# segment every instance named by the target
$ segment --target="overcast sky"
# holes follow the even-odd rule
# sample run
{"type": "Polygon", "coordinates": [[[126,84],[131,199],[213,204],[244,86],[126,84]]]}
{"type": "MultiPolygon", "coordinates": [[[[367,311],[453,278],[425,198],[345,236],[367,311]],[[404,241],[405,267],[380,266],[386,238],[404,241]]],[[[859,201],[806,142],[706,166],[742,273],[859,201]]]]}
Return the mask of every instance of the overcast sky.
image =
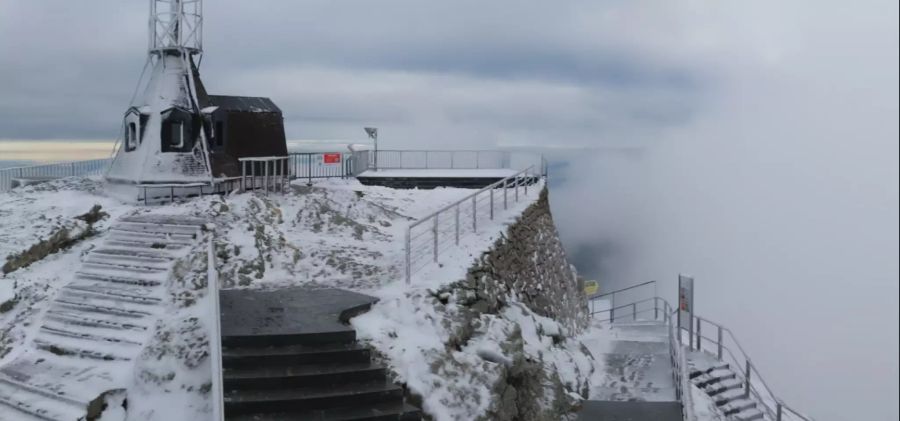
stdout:
{"type": "MultiPolygon", "coordinates": [[[[210,93],[269,96],[284,110],[289,139],[363,139],[362,126],[377,125],[385,147],[541,147],[561,165],[552,195],[556,219],[571,255],[587,275],[602,277],[606,284],[625,284],[653,278],[672,281],[680,270],[697,275],[703,314],[729,323],[744,339],[778,392],[823,420],[896,420],[898,385],[897,221],[898,181],[898,1],[636,1],[616,0],[536,1],[515,0],[475,1],[207,0],[202,76],[210,93]],[[628,154],[609,153],[608,146],[639,148],[628,154]]],[[[112,139],[145,60],[147,4],[145,0],[0,0],[0,139],[112,139]]]]}

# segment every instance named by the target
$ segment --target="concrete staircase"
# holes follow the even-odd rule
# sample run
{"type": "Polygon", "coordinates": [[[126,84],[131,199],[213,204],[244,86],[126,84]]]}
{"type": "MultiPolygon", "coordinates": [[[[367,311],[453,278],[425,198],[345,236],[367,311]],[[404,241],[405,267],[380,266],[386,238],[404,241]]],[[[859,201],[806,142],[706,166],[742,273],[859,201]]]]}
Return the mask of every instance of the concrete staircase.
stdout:
{"type": "Polygon", "coordinates": [[[303,420],[329,421],[346,420],[421,420],[420,410],[405,403],[403,388],[389,382],[386,368],[372,362],[370,350],[356,343],[356,331],[347,324],[349,319],[369,309],[376,298],[340,289],[308,289],[299,286],[272,290],[228,289],[220,291],[222,328],[223,391],[226,420],[282,421],[303,420]]]}
{"type": "Polygon", "coordinates": [[[355,343],[355,331],[346,331],[288,335],[270,335],[223,337],[223,376],[226,420],[264,421],[315,420],[319,421],[344,420],[421,420],[421,415],[418,409],[404,403],[403,389],[389,382],[385,368],[372,362],[369,350],[355,343]]]}
{"type": "Polygon", "coordinates": [[[0,368],[0,420],[22,420],[71,421],[86,419],[91,412],[98,412],[102,406],[101,394],[126,388],[131,382],[132,362],[140,353],[146,340],[152,336],[154,325],[163,311],[167,284],[174,264],[188,253],[189,246],[198,242],[204,221],[196,218],[160,216],[134,216],[120,219],[112,227],[101,245],[89,252],[79,268],[73,270],[69,283],[61,288],[46,312],[29,347],[9,363],[0,368]]]}
{"type": "Polygon", "coordinates": [[[713,401],[722,413],[728,420],[741,421],[762,420],[766,419],[765,414],[757,401],[746,393],[743,380],[727,363],[718,362],[706,364],[700,364],[692,362],[689,376],[693,384],[705,392],[713,401]]]}

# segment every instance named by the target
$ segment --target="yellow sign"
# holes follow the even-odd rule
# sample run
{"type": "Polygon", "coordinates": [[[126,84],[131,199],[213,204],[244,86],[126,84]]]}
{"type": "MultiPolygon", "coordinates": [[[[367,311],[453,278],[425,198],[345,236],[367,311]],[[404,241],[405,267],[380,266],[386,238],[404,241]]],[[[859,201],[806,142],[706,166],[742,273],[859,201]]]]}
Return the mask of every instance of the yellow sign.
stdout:
{"type": "Polygon", "coordinates": [[[599,289],[599,283],[596,281],[588,280],[590,281],[585,281],[585,285],[584,290],[586,295],[588,296],[592,296],[598,293],[599,289]]]}

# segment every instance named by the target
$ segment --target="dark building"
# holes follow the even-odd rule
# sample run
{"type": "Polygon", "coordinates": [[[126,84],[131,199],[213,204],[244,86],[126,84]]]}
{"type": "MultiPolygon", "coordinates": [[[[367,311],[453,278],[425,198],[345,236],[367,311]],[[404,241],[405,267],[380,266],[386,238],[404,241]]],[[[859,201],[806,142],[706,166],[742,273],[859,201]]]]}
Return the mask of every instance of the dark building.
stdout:
{"type": "Polygon", "coordinates": [[[208,95],[208,104],[203,113],[207,116],[209,131],[208,135],[213,173],[214,177],[237,176],[241,174],[238,158],[249,157],[286,156],[287,151],[282,112],[270,99],[258,97],[222,96],[208,95]]]}

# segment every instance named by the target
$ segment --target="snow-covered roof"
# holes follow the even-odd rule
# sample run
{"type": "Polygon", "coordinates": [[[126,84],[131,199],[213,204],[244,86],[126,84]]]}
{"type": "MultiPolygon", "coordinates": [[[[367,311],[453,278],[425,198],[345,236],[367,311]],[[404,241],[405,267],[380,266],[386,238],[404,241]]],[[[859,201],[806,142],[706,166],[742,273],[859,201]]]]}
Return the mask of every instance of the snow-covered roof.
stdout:
{"type": "Polygon", "coordinates": [[[209,103],[224,110],[232,111],[255,112],[264,112],[281,113],[281,111],[274,103],[271,99],[263,97],[226,96],[217,95],[208,95],[209,103]]]}

